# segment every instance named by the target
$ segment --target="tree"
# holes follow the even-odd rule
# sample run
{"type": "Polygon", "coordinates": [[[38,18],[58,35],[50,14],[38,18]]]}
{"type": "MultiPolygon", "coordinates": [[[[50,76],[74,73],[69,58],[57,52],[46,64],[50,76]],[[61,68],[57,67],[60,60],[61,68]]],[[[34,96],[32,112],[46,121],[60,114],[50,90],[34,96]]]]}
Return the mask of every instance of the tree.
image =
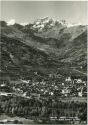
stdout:
{"type": "Polygon", "coordinates": [[[80,120],[83,121],[87,121],[87,110],[83,110],[85,111],[79,114],[79,116],[80,120]]]}

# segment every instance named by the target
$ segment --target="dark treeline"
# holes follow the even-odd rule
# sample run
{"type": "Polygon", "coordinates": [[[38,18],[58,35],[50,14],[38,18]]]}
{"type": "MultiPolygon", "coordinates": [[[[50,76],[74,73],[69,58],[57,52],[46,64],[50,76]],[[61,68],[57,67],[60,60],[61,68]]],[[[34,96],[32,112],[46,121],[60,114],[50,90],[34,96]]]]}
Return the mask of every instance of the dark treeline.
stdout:
{"type": "Polygon", "coordinates": [[[46,100],[47,99],[40,99],[42,100],[38,99],[40,100],[34,98],[30,99],[26,99],[18,97],[10,97],[0,96],[0,114],[3,114],[4,113],[11,116],[18,116],[28,118],[50,118],[50,116],[57,116],[58,120],[61,116],[71,117],[75,117],[77,116],[80,120],[81,121],[86,121],[87,119],[87,103],[85,102],[76,102],[72,101],[66,102],[61,102],[63,101],[53,99],[53,100],[50,98],[46,100]]]}

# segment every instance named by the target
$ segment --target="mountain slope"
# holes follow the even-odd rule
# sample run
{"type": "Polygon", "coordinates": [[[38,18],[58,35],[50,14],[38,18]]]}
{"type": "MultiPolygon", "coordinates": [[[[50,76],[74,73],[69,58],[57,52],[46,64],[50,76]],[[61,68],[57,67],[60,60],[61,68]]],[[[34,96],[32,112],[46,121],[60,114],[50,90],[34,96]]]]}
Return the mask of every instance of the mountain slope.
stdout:
{"type": "MultiPolygon", "coordinates": [[[[35,23],[24,26],[17,24],[11,26],[7,26],[7,25],[4,21],[4,23],[1,27],[1,60],[2,58],[1,65],[2,75],[4,74],[8,76],[11,79],[19,79],[23,77],[28,79],[33,79],[35,75],[35,72],[38,72],[40,74],[41,78],[45,78],[46,76],[48,79],[49,74],[53,74],[57,73],[57,72],[63,76],[76,75],[79,77],[84,76],[86,77],[87,59],[87,33],[86,26],[74,26],[69,28],[64,25],[59,23],[57,26],[52,20],[50,21],[54,24],[51,28],[47,27],[47,31],[44,31],[44,27],[41,32],[40,32],[34,28],[35,23]],[[73,67],[75,68],[73,70],[72,66],[73,67]]],[[[48,20],[48,22],[44,23],[50,25],[48,20]]],[[[41,25],[42,25],[41,19],[40,21],[41,25]]]]}

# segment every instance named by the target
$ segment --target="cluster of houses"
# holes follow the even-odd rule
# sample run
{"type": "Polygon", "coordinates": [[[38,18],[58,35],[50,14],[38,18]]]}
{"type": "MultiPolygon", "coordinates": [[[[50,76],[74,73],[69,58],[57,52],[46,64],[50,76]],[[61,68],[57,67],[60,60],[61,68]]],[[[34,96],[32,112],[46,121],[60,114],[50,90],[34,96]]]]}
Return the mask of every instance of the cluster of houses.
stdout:
{"type": "MultiPolygon", "coordinates": [[[[80,79],[76,79],[72,80],[71,77],[66,77],[63,82],[60,81],[56,82],[51,80],[51,81],[52,82],[43,80],[40,82],[36,81],[26,80],[21,79],[18,81],[11,81],[11,85],[14,87],[12,87],[13,91],[24,96],[29,96],[33,94],[34,92],[35,94],[33,95],[41,94],[39,95],[50,96],[55,96],[55,91],[57,91],[58,95],[63,96],[61,97],[76,96],[81,97],[86,96],[87,92],[87,82],[80,79]]],[[[0,91],[4,90],[5,87],[6,89],[6,84],[3,82],[4,83],[0,84],[0,91]]],[[[51,73],[49,76],[52,77],[51,73]]]]}

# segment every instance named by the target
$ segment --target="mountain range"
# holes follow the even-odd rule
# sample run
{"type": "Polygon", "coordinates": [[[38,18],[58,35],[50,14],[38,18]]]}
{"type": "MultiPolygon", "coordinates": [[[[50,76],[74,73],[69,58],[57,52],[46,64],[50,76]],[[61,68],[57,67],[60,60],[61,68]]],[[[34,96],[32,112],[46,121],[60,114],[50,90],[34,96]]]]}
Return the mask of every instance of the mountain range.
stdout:
{"type": "Polygon", "coordinates": [[[46,17],[47,18],[37,20],[30,24],[28,24],[24,26],[16,23],[12,25],[8,25],[5,21],[0,21],[1,29],[1,34],[0,32],[1,39],[0,43],[1,47],[1,74],[1,78],[2,82],[4,78],[4,80],[23,79],[35,79],[35,74],[37,71],[38,77],[36,78],[40,78],[42,79],[46,78],[48,79],[49,74],[59,74],[65,77],[68,76],[82,77],[86,77],[87,67],[87,26],[85,25],[74,25],[69,27],[65,21],[66,20],[59,21],[55,21],[46,17]]]}

